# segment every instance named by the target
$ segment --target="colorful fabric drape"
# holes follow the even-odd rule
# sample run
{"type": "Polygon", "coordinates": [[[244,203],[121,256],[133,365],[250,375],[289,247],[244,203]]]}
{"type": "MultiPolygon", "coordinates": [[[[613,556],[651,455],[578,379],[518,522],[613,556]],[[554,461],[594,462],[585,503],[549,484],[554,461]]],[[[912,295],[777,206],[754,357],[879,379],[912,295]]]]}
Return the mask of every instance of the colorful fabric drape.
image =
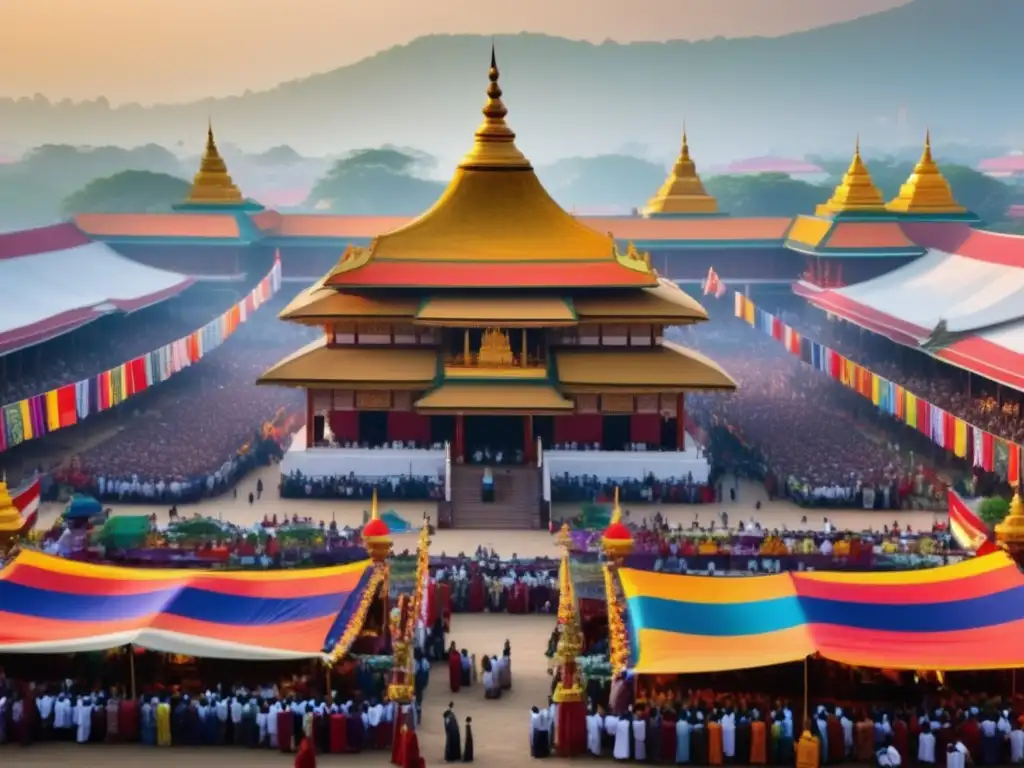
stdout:
{"type": "Polygon", "coordinates": [[[965,670],[1018,668],[1024,663],[1024,576],[1007,553],[999,551],[951,565],[929,569],[894,572],[792,572],[778,575],[723,579],[626,569],[618,571],[626,602],[631,669],[640,674],[677,674],[742,669],[799,661],[814,654],[849,665],[886,669],[920,669],[965,670]]]}
{"type": "Polygon", "coordinates": [[[239,572],[125,568],[82,563],[26,549],[0,572],[0,653],[70,653],[110,649],[132,643],[151,650],[204,657],[258,660],[317,658],[332,651],[351,621],[357,620],[357,608],[367,592],[372,562],[365,560],[342,566],[291,571],[239,572]]]}
{"type": "Polygon", "coordinates": [[[93,414],[113,407],[178,373],[224,342],[251,314],[280,289],[282,274],[279,253],[272,269],[244,299],[198,330],[151,352],[84,380],[0,407],[0,452],[30,440],[73,425],[93,414]]]}
{"type": "Polygon", "coordinates": [[[735,315],[766,335],[781,342],[804,362],[872,401],[876,407],[929,437],[933,442],[960,457],[971,460],[975,466],[1005,476],[1012,486],[1022,481],[1022,447],[995,436],[965,421],[844,357],[834,350],[799,335],[777,317],[759,308],[746,296],[735,293],[735,315]],[[793,338],[799,339],[792,347],[793,338]]]}

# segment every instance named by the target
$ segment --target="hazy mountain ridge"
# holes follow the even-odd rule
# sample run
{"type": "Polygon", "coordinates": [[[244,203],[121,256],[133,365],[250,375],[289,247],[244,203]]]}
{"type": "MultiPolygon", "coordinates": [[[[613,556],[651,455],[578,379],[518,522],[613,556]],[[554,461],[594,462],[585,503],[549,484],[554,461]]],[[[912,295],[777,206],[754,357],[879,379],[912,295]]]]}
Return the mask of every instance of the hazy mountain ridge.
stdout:
{"type": "MultiPolygon", "coordinates": [[[[1024,106],[1016,79],[1024,67],[1024,47],[1019,45],[1019,30],[1024,28],[1024,3],[1019,0],[917,0],[893,10],[841,24],[777,38],[596,45],[540,35],[499,36],[496,41],[511,121],[526,152],[537,161],[612,151],[625,142],[645,143],[652,157],[663,159],[675,152],[681,121],[688,120],[698,160],[771,153],[799,154],[833,149],[859,130],[867,143],[895,146],[928,124],[941,140],[1008,141],[1024,122],[1024,106]],[[904,132],[895,128],[901,108],[909,125],[904,132]]],[[[212,115],[220,138],[255,151],[286,143],[304,153],[334,153],[355,147],[391,143],[415,146],[449,160],[463,151],[483,100],[489,37],[427,36],[336,70],[239,97],[146,108],[134,104],[112,109],[103,103],[53,105],[37,100],[0,100],[6,141],[139,144],[147,142],[198,147],[208,115],[212,115]]]]}

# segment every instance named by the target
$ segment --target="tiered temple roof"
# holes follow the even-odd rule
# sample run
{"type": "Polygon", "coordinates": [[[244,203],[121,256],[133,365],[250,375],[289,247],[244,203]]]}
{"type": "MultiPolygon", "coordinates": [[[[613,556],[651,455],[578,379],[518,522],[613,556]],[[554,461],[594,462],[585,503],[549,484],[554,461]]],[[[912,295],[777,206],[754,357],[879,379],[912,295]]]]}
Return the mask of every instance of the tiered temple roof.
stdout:
{"type": "Polygon", "coordinates": [[[445,193],[431,209],[412,222],[374,238],[368,247],[349,246],[337,265],[280,313],[283,320],[325,327],[325,337],[265,371],[258,383],[322,389],[423,391],[414,408],[422,413],[481,412],[564,413],[575,408],[565,392],[591,393],[601,391],[678,393],[694,389],[734,389],[736,383],[714,362],[694,352],[661,341],[661,326],[707,321],[707,312],[675,284],[660,278],[646,256],[630,245],[620,250],[612,236],[598,232],[560,208],[542,186],[507,122],[496,61],[492,50],[484,118],[445,193]],[[461,329],[467,345],[454,364],[440,346],[442,328],[461,329]],[[552,346],[542,361],[527,346],[526,329],[547,329],[552,346]],[[606,337],[641,334],[623,350],[588,343],[604,330],[606,337]],[[482,330],[479,352],[469,350],[470,329],[482,330]],[[359,334],[385,339],[376,346],[360,346],[359,334]],[[503,329],[516,329],[513,340],[503,329]]]}

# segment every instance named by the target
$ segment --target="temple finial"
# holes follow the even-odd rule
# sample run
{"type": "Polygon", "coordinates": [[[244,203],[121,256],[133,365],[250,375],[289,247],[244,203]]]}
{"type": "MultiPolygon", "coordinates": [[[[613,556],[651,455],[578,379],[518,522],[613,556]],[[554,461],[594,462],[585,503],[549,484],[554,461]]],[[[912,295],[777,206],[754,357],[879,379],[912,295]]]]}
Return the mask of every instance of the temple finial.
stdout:
{"type": "Polygon", "coordinates": [[[619,486],[615,486],[614,491],[614,504],[610,523],[621,523],[622,517],[622,513],[620,505],[620,491],[619,486]]]}
{"type": "Polygon", "coordinates": [[[379,520],[378,496],[376,487],[374,487],[372,494],[370,517],[371,520],[379,520]]]}
{"type": "Polygon", "coordinates": [[[932,156],[930,129],[927,129],[922,153],[911,175],[901,187],[897,196],[885,206],[889,212],[914,215],[957,214],[963,213],[967,210],[957,202],[947,181],[932,156]]]}
{"type": "Polygon", "coordinates": [[[690,154],[687,125],[684,121],[680,152],[668,177],[656,193],[648,202],[644,210],[644,216],[677,215],[709,215],[718,213],[717,202],[705,189],[690,154]]]}
{"type": "Polygon", "coordinates": [[[829,200],[816,208],[815,214],[820,217],[830,217],[836,214],[849,213],[882,213],[885,209],[885,203],[882,194],[875,185],[862,158],[859,132],[856,137],[854,154],[846,173],[829,200]]]}
{"type": "Polygon", "coordinates": [[[496,49],[492,39],[491,59],[488,74],[489,83],[486,92],[487,99],[482,110],[484,119],[475,132],[473,147],[458,166],[463,169],[501,167],[528,170],[532,168],[529,162],[515,145],[515,134],[505,121],[508,111],[502,100],[503,93],[499,84],[500,74],[496,58],[496,49]]]}
{"type": "Polygon", "coordinates": [[[208,117],[208,127],[206,143],[199,170],[194,177],[192,187],[186,202],[193,204],[235,204],[243,202],[243,197],[227,170],[226,163],[220,155],[216,143],[212,123],[212,119],[208,117]]]}

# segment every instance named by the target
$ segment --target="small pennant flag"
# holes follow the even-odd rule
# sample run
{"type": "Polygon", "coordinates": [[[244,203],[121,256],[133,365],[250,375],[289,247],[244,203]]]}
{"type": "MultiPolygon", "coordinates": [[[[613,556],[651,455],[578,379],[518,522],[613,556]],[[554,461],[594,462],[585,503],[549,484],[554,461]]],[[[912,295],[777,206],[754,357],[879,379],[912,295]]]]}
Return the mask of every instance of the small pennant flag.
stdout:
{"type": "Polygon", "coordinates": [[[708,274],[703,284],[703,295],[714,295],[716,299],[724,296],[727,290],[726,286],[720,279],[713,267],[710,267],[708,274]]]}

